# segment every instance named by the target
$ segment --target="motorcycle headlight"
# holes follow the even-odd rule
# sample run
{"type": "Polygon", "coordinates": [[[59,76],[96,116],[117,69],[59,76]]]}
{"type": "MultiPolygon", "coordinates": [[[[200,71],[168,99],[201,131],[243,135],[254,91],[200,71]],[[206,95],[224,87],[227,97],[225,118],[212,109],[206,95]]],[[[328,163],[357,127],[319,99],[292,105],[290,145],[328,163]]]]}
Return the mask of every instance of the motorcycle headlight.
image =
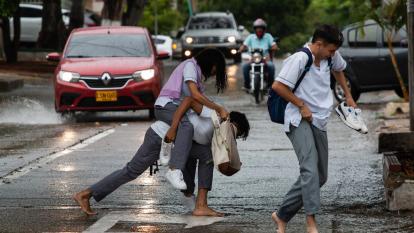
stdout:
{"type": "Polygon", "coordinates": [[[61,71],[60,71],[58,75],[58,78],[63,81],[68,82],[78,82],[80,77],[80,74],[71,72],[61,71]]]}
{"type": "Polygon", "coordinates": [[[233,43],[236,41],[236,37],[234,36],[229,36],[227,39],[228,42],[233,43]]]}
{"type": "Polygon", "coordinates": [[[187,41],[185,42],[189,44],[193,43],[194,39],[191,37],[186,37],[185,41],[187,41]]]}
{"type": "Polygon", "coordinates": [[[259,53],[254,53],[252,57],[253,57],[254,64],[255,63],[260,63],[262,60],[262,55],[259,53]]]}
{"type": "Polygon", "coordinates": [[[155,70],[153,69],[149,69],[145,70],[137,71],[132,75],[134,80],[137,81],[148,80],[153,78],[155,73],[155,70]]]}

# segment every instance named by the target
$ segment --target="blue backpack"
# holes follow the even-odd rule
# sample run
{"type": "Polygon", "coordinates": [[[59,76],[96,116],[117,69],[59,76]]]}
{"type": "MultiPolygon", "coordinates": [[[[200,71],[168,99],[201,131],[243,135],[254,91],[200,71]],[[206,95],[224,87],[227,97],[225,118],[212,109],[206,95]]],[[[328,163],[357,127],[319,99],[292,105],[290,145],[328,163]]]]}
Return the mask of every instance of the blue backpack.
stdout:
{"type": "MultiPolygon", "coordinates": [[[[271,121],[276,123],[283,124],[284,124],[284,120],[285,110],[288,103],[288,101],[287,101],[280,96],[271,88],[270,88],[267,101],[268,109],[271,121]]],[[[302,48],[297,51],[299,52],[303,52],[307,54],[308,58],[308,60],[305,66],[305,68],[298,80],[293,90],[292,89],[293,94],[296,90],[313,63],[313,59],[311,51],[307,48],[302,48]]],[[[332,66],[332,59],[328,57],[328,64],[331,69],[332,66]]]]}

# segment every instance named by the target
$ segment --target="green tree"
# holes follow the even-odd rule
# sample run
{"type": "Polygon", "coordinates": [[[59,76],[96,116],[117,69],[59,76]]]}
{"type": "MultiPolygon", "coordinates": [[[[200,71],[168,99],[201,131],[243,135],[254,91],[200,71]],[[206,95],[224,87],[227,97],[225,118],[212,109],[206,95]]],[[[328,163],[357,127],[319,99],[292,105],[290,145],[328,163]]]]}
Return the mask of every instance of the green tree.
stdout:
{"type": "Polygon", "coordinates": [[[313,0],[310,5],[306,12],[307,25],[311,28],[321,24],[331,24],[341,27],[355,22],[362,21],[371,10],[371,6],[370,1],[364,0],[313,0]],[[319,17],[314,17],[316,15],[319,17]]]}
{"type": "Polygon", "coordinates": [[[139,26],[147,27],[153,35],[156,31],[155,28],[155,21],[157,16],[158,34],[164,34],[169,35],[171,31],[175,30],[184,25],[186,17],[185,11],[181,13],[180,11],[180,7],[177,9],[172,8],[172,0],[150,0],[144,10],[143,16],[139,22],[139,26]]]}
{"type": "Polygon", "coordinates": [[[299,41],[305,38],[309,30],[306,26],[305,12],[311,1],[297,0],[280,0],[276,1],[262,0],[205,0],[199,2],[199,7],[200,11],[225,11],[230,10],[234,15],[239,25],[244,25],[248,30],[252,30],[252,25],[255,19],[262,18],[268,23],[268,31],[274,36],[281,38],[280,49],[284,52],[295,50],[307,40],[299,41]]]}
{"type": "Polygon", "coordinates": [[[3,44],[6,57],[6,62],[11,63],[16,62],[18,57],[17,53],[20,41],[20,21],[19,0],[0,0],[0,13],[3,44]],[[10,17],[13,17],[13,29],[14,35],[12,40],[10,36],[10,17]]]}
{"type": "Polygon", "coordinates": [[[378,1],[371,0],[372,4],[371,13],[366,16],[376,21],[385,32],[388,48],[390,53],[390,57],[396,74],[396,77],[400,85],[403,95],[404,100],[407,101],[409,100],[408,91],[406,87],[402,78],[394,51],[393,46],[393,36],[405,25],[407,21],[406,0],[389,0],[384,2],[382,6],[378,5],[378,1]]]}

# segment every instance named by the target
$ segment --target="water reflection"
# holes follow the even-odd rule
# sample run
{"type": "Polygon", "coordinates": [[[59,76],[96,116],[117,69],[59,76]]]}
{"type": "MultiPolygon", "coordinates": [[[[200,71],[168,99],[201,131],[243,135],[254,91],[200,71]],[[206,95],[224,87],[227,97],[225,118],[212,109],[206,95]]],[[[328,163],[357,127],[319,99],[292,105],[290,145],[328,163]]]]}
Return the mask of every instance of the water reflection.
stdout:
{"type": "Polygon", "coordinates": [[[56,171],[67,172],[74,171],[75,169],[75,167],[71,165],[58,165],[56,169],[56,171]]]}
{"type": "Polygon", "coordinates": [[[140,226],[132,226],[131,228],[131,232],[141,232],[150,233],[159,232],[160,230],[161,229],[157,226],[149,225],[142,225],[140,226]]]}

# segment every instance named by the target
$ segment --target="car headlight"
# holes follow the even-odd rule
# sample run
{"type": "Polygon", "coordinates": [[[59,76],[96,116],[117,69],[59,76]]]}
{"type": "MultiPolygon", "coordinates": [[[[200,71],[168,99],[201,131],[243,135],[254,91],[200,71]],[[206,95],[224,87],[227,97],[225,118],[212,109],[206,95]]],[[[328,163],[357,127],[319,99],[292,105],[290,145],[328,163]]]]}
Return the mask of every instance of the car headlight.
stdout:
{"type": "Polygon", "coordinates": [[[185,42],[189,44],[193,43],[194,39],[191,37],[186,37],[185,41],[187,41],[185,42]]]}
{"type": "Polygon", "coordinates": [[[60,71],[58,75],[58,78],[63,81],[68,82],[78,82],[80,77],[80,74],[71,72],[61,71],[60,71]]]}
{"type": "Polygon", "coordinates": [[[228,42],[233,43],[236,41],[236,37],[234,36],[229,36],[227,39],[228,42]]]}
{"type": "Polygon", "coordinates": [[[255,63],[260,63],[262,60],[262,55],[259,53],[254,53],[252,57],[253,57],[254,64],[255,63]]]}
{"type": "Polygon", "coordinates": [[[154,69],[149,69],[145,70],[137,71],[132,75],[135,81],[139,81],[152,79],[154,77],[155,71],[154,69]]]}

